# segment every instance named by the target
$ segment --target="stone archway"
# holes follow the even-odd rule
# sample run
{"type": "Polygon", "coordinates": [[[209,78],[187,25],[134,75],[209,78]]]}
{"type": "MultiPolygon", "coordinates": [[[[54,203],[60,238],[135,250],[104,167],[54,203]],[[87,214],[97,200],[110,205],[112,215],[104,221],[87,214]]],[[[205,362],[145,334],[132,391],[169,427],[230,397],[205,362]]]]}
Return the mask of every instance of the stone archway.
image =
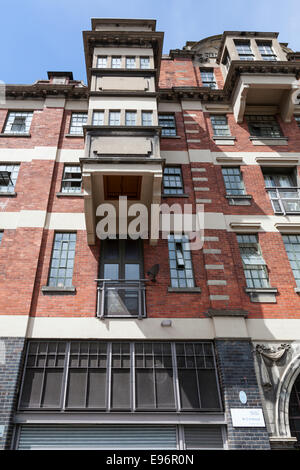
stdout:
{"type": "Polygon", "coordinates": [[[300,373],[300,353],[290,362],[287,368],[283,374],[280,381],[276,396],[275,411],[275,422],[276,436],[288,439],[292,437],[291,436],[289,421],[289,405],[291,393],[293,387],[297,377],[300,373]]]}

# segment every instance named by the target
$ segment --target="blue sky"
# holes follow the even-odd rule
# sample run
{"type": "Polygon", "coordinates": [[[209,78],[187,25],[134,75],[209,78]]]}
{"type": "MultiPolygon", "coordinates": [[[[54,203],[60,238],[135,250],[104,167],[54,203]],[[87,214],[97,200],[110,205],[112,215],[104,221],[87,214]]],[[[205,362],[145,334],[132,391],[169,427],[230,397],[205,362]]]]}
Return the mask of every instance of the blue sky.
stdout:
{"type": "Polygon", "coordinates": [[[300,51],[299,12],[299,0],[122,0],[14,0],[6,1],[2,0],[0,11],[1,19],[0,37],[2,42],[0,69],[0,79],[6,83],[31,83],[38,79],[47,78],[47,70],[73,70],[74,78],[86,81],[86,77],[83,50],[82,31],[90,28],[91,17],[118,18],[148,18],[157,20],[157,30],[165,32],[164,53],[167,53],[170,49],[181,48],[187,40],[199,40],[207,36],[221,33],[225,30],[241,30],[274,31],[280,32],[279,41],[288,42],[290,47],[296,51],[300,51]]]}

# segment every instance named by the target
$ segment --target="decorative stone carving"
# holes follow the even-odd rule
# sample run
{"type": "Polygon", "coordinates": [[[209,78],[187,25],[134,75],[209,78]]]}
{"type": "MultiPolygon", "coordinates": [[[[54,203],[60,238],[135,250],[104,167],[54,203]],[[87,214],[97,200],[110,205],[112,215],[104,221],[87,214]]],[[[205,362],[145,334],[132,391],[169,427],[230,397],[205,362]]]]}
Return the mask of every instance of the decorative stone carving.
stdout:
{"type": "Polygon", "coordinates": [[[260,355],[262,359],[261,364],[261,372],[262,384],[265,389],[268,390],[272,388],[272,381],[270,373],[269,368],[273,367],[279,360],[283,358],[286,353],[290,348],[290,344],[282,344],[277,347],[268,347],[264,345],[258,344],[256,347],[256,352],[260,355]]]}

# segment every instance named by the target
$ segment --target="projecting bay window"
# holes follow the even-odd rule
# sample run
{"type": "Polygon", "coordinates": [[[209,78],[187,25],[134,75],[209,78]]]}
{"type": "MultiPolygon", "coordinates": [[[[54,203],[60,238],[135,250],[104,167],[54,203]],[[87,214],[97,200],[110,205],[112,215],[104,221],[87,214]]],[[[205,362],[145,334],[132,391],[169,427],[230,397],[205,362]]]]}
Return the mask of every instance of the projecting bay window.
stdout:
{"type": "Polygon", "coordinates": [[[251,137],[260,138],[276,138],[283,137],[283,135],[279,125],[276,120],[274,116],[270,115],[247,115],[246,118],[250,134],[251,137]]]}
{"type": "Polygon", "coordinates": [[[10,111],[8,115],[5,127],[3,132],[6,134],[11,134],[15,135],[22,134],[29,134],[30,127],[33,115],[33,112],[19,111],[10,111]]]}
{"type": "Polygon", "coordinates": [[[300,286],[300,235],[283,235],[283,239],[288,258],[291,266],[296,283],[299,292],[300,286]]]}
{"type": "Polygon", "coordinates": [[[248,288],[266,288],[270,287],[269,282],[267,267],[259,246],[258,239],[256,235],[237,235],[237,239],[243,264],[244,271],[246,282],[248,288]]]}
{"type": "Polygon", "coordinates": [[[82,136],[83,134],[83,127],[87,122],[87,113],[72,113],[70,127],[69,134],[82,136]]]}
{"type": "Polygon", "coordinates": [[[214,70],[209,68],[200,68],[200,72],[201,76],[202,84],[203,87],[208,87],[212,89],[217,89],[217,84],[215,79],[214,70]]]}
{"type": "Polygon", "coordinates": [[[292,173],[281,174],[277,172],[278,173],[266,173],[265,171],[264,175],[266,190],[268,193],[271,200],[272,206],[275,214],[287,214],[300,213],[300,191],[295,182],[296,179],[292,173]]]}
{"type": "Polygon", "coordinates": [[[248,41],[233,41],[235,42],[235,46],[239,56],[239,60],[247,61],[251,61],[254,60],[254,55],[251,49],[250,42],[248,41]]]}
{"type": "Polygon", "coordinates": [[[258,49],[260,53],[262,60],[267,61],[277,61],[277,57],[272,48],[272,44],[269,42],[257,42],[258,49]]]}
{"type": "Polygon", "coordinates": [[[69,411],[76,410],[112,412],[177,412],[222,411],[213,344],[209,342],[145,342],[57,341],[50,342],[30,341],[27,348],[25,365],[19,404],[19,410],[54,410],[69,411]]]}
{"type": "Polygon", "coordinates": [[[0,194],[15,194],[15,187],[18,176],[20,165],[18,164],[0,164],[0,194]]]}
{"type": "Polygon", "coordinates": [[[54,287],[63,288],[72,286],[73,270],[75,254],[76,237],[76,233],[55,233],[50,268],[48,282],[48,287],[54,287]]]}
{"type": "Polygon", "coordinates": [[[171,287],[176,288],[194,288],[194,279],[190,248],[189,244],[188,237],[185,236],[169,235],[168,239],[169,259],[170,269],[171,287]]]}
{"type": "Polygon", "coordinates": [[[70,194],[81,193],[81,187],[82,183],[81,170],[80,166],[73,166],[65,165],[64,169],[61,188],[61,193],[66,193],[70,194]]]}

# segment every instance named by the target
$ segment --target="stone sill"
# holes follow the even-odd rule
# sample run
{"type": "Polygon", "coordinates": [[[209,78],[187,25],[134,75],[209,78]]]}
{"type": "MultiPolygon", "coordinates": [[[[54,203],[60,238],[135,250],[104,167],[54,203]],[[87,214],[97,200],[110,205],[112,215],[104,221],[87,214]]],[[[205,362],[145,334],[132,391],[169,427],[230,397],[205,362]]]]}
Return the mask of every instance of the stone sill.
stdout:
{"type": "Polygon", "coordinates": [[[72,295],[76,293],[76,287],[72,286],[68,287],[64,287],[48,286],[42,286],[42,293],[45,295],[72,295]]]}
{"type": "Polygon", "coordinates": [[[184,193],[182,194],[162,194],[161,198],[189,198],[189,195],[184,193]]]}
{"type": "Polygon", "coordinates": [[[212,137],[216,144],[221,145],[235,145],[235,143],[236,137],[232,136],[215,136],[215,135],[212,137]]]}
{"type": "Polygon", "coordinates": [[[15,192],[8,193],[4,192],[0,192],[0,197],[16,197],[17,195],[17,193],[15,192]]]}
{"type": "Polygon", "coordinates": [[[271,288],[245,288],[245,291],[250,297],[251,302],[256,303],[276,303],[276,294],[278,293],[278,289],[277,288],[273,288],[269,287],[271,288]]]}
{"type": "Polygon", "coordinates": [[[175,135],[177,136],[171,136],[171,135],[169,136],[165,135],[161,135],[161,139],[166,139],[164,138],[169,139],[181,139],[181,136],[175,135]]]}
{"type": "Polygon", "coordinates": [[[60,192],[56,193],[56,196],[59,197],[84,197],[84,194],[82,193],[69,193],[60,192]]]}
{"type": "Polygon", "coordinates": [[[199,287],[182,288],[168,287],[168,292],[171,293],[201,293],[201,288],[199,287]]]}
{"type": "Polygon", "coordinates": [[[267,138],[269,137],[258,137],[250,136],[249,138],[251,142],[252,140],[253,145],[269,145],[273,146],[288,145],[288,138],[286,137],[276,137],[278,138],[273,137],[267,138]]]}
{"type": "Polygon", "coordinates": [[[223,309],[208,309],[207,315],[210,317],[219,317],[223,316],[238,317],[242,317],[246,318],[248,316],[248,312],[244,310],[240,309],[234,310],[227,309],[229,310],[223,309]]]}
{"type": "Polygon", "coordinates": [[[10,133],[0,133],[0,137],[14,137],[21,138],[19,137],[25,138],[23,137],[30,138],[31,136],[31,134],[29,133],[18,133],[20,134],[14,133],[16,134],[10,133]]]}
{"type": "Polygon", "coordinates": [[[229,205],[235,205],[242,206],[251,205],[252,196],[250,195],[235,195],[231,196],[229,195],[225,195],[225,197],[228,201],[229,205]],[[237,202],[242,201],[248,202],[245,204],[240,204],[237,202]],[[232,203],[230,202],[232,199],[232,203]]]}
{"type": "Polygon", "coordinates": [[[65,134],[65,137],[69,138],[70,137],[80,138],[84,139],[84,134],[73,134],[67,133],[69,134],[65,134]]]}

